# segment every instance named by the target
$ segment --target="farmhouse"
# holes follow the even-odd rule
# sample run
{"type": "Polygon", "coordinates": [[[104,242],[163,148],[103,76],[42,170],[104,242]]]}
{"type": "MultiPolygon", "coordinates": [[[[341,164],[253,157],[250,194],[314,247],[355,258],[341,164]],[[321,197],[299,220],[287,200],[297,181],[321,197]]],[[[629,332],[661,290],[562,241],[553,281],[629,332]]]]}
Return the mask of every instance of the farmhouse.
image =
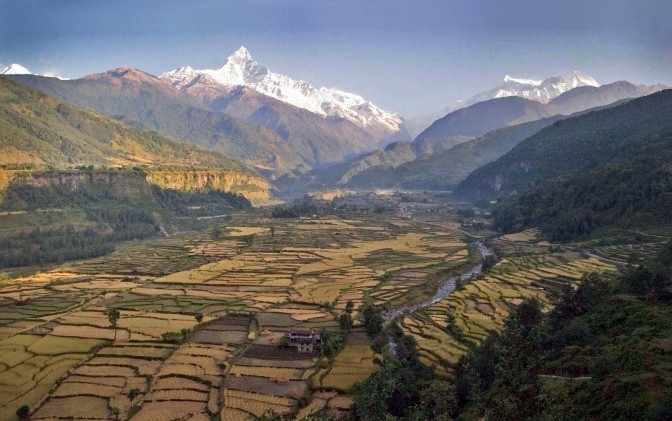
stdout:
{"type": "Polygon", "coordinates": [[[322,344],[322,339],[320,334],[315,332],[311,329],[292,329],[284,334],[284,338],[288,340],[289,346],[297,348],[298,352],[305,353],[311,353],[321,348],[322,344]]]}

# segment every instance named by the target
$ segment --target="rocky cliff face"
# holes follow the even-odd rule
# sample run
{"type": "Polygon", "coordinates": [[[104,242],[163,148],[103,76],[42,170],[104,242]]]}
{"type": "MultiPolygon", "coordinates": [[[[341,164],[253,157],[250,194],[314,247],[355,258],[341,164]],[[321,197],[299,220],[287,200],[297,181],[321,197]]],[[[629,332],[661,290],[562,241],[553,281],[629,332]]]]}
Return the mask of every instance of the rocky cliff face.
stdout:
{"type": "Polygon", "coordinates": [[[116,171],[112,170],[94,171],[80,171],[76,170],[56,171],[16,171],[10,170],[0,171],[0,189],[6,189],[9,184],[34,187],[46,187],[52,185],[65,185],[74,190],[88,182],[96,182],[113,183],[117,189],[134,194],[150,194],[150,185],[156,185],[162,188],[184,191],[209,190],[216,190],[241,194],[255,204],[262,204],[270,201],[269,186],[267,181],[260,176],[227,170],[211,169],[165,169],[158,168],[141,171],[116,171]]]}
{"type": "Polygon", "coordinates": [[[239,193],[248,199],[254,204],[262,204],[270,201],[269,186],[268,182],[260,176],[225,170],[209,169],[149,169],[146,174],[147,181],[163,188],[174,189],[183,191],[206,190],[218,190],[228,192],[239,193]]]}

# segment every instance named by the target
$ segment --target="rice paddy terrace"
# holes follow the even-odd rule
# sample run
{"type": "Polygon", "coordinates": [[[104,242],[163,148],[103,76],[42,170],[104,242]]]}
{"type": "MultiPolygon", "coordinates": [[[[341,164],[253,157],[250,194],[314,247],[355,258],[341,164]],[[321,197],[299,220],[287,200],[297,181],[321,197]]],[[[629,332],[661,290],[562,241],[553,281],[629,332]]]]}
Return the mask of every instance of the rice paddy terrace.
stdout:
{"type": "Polygon", "coordinates": [[[424,215],[413,220],[377,215],[356,215],[346,218],[273,219],[264,210],[234,215],[218,230],[124,244],[105,257],[72,263],[26,277],[1,281],[0,295],[0,420],[14,419],[17,408],[28,404],[33,420],[63,418],[160,420],[177,419],[254,419],[267,411],[304,417],[324,408],[344,409],[350,405],[347,389],[376,370],[369,339],[356,322],[340,352],[333,358],[278,347],[289,329],[302,328],[328,332],[338,330],[338,318],[350,300],[358,310],[367,296],[377,305],[391,306],[428,297],[438,278],[472,264],[475,257],[457,223],[442,215],[424,215]],[[107,313],[114,308],[120,313],[113,328],[107,313]]]}
{"type": "Polygon", "coordinates": [[[584,275],[591,273],[611,273],[616,271],[616,265],[572,251],[551,252],[546,244],[529,243],[525,240],[519,242],[501,241],[492,241],[499,254],[505,256],[491,268],[459,288],[442,300],[403,318],[399,323],[404,332],[416,338],[422,362],[444,375],[451,376],[453,366],[472,344],[478,344],[487,337],[490,332],[501,329],[511,310],[525,299],[535,297],[550,310],[552,296],[560,291],[563,286],[579,282],[584,275]]]}
{"type": "Polygon", "coordinates": [[[461,230],[458,216],[417,212],[413,218],[355,214],[343,217],[283,219],[271,218],[267,210],[236,214],[215,230],[124,244],[105,257],[76,262],[22,278],[0,281],[0,420],[14,419],[16,409],[29,405],[32,420],[63,418],[156,420],[197,419],[245,420],[258,418],[269,410],[301,419],[326,408],[338,410],[350,407],[349,388],[376,371],[375,354],[357,316],[340,352],[332,358],[280,346],[287,331],[300,328],[329,333],[339,329],[338,318],[351,300],[356,314],[366,300],[389,310],[412,308],[395,319],[402,331],[415,337],[422,362],[449,378],[457,360],[492,331],[500,329],[514,306],[531,296],[550,306],[551,297],[565,285],[577,283],[587,272],[614,273],[621,260],[645,259],[663,244],[658,237],[632,245],[585,243],[561,249],[538,239],[538,231],[533,230],[488,240],[500,260],[439,300],[431,300],[444,281],[472,269],[482,258],[472,243],[476,240],[461,230]],[[113,308],[120,312],[113,328],[107,313],[113,308]]]}

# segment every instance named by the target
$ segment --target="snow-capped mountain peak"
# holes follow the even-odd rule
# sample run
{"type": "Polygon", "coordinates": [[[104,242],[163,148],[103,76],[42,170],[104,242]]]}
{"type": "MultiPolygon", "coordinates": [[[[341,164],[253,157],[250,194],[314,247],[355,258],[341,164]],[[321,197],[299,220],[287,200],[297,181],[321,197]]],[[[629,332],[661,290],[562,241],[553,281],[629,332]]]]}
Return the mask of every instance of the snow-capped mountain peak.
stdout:
{"type": "Polygon", "coordinates": [[[516,96],[543,103],[546,103],[563,93],[572,89],[583,86],[587,86],[600,87],[599,83],[594,79],[588,75],[579,71],[575,71],[567,77],[559,76],[553,76],[542,80],[522,78],[517,78],[507,75],[503,78],[503,83],[495,88],[477,94],[466,100],[461,100],[454,103],[447,107],[443,112],[451,112],[461,108],[467,107],[476,103],[492,99],[512,96],[516,96]]]}
{"type": "Polygon", "coordinates": [[[14,63],[4,68],[0,73],[2,75],[32,75],[32,74],[28,69],[23,66],[19,64],[14,63]]]}
{"type": "Polygon", "coordinates": [[[335,88],[315,87],[308,82],[294,79],[281,74],[272,72],[267,68],[257,63],[246,48],[242,46],[230,55],[219,69],[194,70],[188,66],[161,74],[159,77],[179,89],[187,89],[195,83],[216,84],[229,90],[239,86],[246,86],[260,93],[325,117],[344,118],[362,127],[377,126],[395,132],[400,130],[403,122],[399,115],[381,109],[358,95],[342,91],[335,88]]]}
{"type": "Polygon", "coordinates": [[[571,84],[573,88],[581,86],[589,86],[598,87],[601,85],[597,81],[588,75],[579,71],[574,71],[571,76],[571,84]]]}
{"type": "Polygon", "coordinates": [[[13,63],[0,71],[0,75],[31,75],[55,78],[62,80],[69,80],[69,79],[61,77],[55,74],[48,72],[50,73],[41,74],[33,73],[25,67],[19,64],[13,63]]]}
{"type": "Polygon", "coordinates": [[[248,50],[243,46],[241,46],[231,55],[227,58],[227,61],[235,60],[244,62],[248,61],[253,60],[248,50]]]}

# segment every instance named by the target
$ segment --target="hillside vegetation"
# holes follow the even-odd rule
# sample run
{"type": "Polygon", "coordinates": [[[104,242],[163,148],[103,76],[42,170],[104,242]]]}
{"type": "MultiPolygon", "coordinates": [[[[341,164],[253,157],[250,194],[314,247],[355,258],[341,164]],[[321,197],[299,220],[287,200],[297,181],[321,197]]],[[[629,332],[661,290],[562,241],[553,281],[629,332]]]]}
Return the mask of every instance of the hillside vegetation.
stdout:
{"type": "Polygon", "coordinates": [[[510,150],[518,143],[547,126],[565,117],[560,115],[496,130],[476,139],[460,143],[445,151],[411,160],[392,168],[388,166],[379,166],[362,171],[354,176],[346,184],[351,187],[363,187],[367,185],[390,188],[449,190],[453,188],[473,171],[481,166],[498,158],[510,150]]]}
{"type": "Polygon", "coordinates": [[[632,162],[638,158],[652,158],[666,154],[672,145],[670,139],[672,124],[669,118],[672,108],[672,89],[634,100],[618,106],[559,121],[522,142],[507,154],[497,160],[474,171],[459,187],[457,193],[463,197],[473,199],[488,199],[505,196],[513,191],[521,191],[531,185],[538,184],[558,176],[575,174],[580,171],[595,170],[608,163],[621,164],[632,162]]]}
{"type": "Polygon", "coordinates": [[[251,208],[251,202],[242,196],[214,188],[194,188],[188,191],[150,182],[153,177],[166,175],[136,170],[132,171],[94,170],[83,169],[71,171],[25,172],[15,175],[9,182],[0,199],[0,268],[60,262],[97,256],[111,252],[119,241],[141,239],[186,229],[201,228],[211,222],[217,222],[216,217],[238,210],[251,208]]]}
{"type": "Polygon", "coordinates": [[[555,300],[551,312],[535,299],[524,300],[512,313],[501,332],[494,332],[459,361],[452,378],[440,377],[419,363],[414,337],[410,335],[400,338],[397,354],[400,358],[386,360],[379,371],[357,388],[353,412],[356,419],[432,419],[436,420],[509,419],[625,419],[664,420],[672,418],[672,367],[669,362],[672,312],[671,272],[672,248],[668,244],[654,260],[643,266],[632,268],[614,281],[594,274],[584,277],[576,290],[568,285],[555,300]]]}
{"type": "Polygon", "coordinates": [[[173,141],[154,132],[137,130],[110,118],[86,111],[4,78],[0,79],[0,164],[15,164],[29,163],[57,166],[92,165],[100,166],[129,165],[175,165],[216,167],[251,173],[249,168],[237,161],[219,153],[205,151],[186,144],[173,141]]]}
{"type": "Polygon", "coordinates": [[[668,90],[606,110],[559,122],[523,142],[502,158],[473,172],[456,191],[461,197],[479,201],[500,197],[504,199],[495,207],[494,213],[496,226],[506,232],[518,230],[524,227],[538,226],[553,240],[566,241],[582,237],[601,227],[617,226],[626,228],[656,226],[667,223],[671,200],[672,124],[669,119],[672,112],[672,91],[668,90]]]}

